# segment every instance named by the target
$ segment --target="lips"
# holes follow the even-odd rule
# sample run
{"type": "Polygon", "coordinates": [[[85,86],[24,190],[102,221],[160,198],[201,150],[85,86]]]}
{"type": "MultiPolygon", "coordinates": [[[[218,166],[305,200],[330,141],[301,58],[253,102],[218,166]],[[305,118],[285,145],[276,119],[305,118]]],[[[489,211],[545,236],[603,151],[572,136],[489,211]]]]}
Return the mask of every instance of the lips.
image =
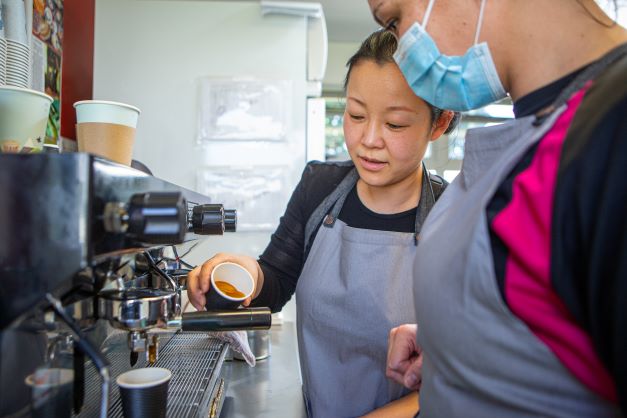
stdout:
{"type": "Polygon", "coordinates": [[[362,156],[359,157],[360,165],[365,169],[371,171],[378,171],[384,168],[387,164],[386,162],[375,159],[362,156]]]}

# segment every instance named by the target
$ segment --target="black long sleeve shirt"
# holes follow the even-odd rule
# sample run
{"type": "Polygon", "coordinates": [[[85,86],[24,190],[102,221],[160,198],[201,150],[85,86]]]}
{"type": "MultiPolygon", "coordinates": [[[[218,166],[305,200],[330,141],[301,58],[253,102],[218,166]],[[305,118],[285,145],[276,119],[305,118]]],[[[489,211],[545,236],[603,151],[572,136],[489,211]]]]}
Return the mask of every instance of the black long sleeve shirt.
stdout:
{"type": "MultiPolygon", "coordinates": [[[[304,170],[300,181],[293,193],[277,229],[272,236],[268,246],[259,258],[259,263],[264,274],[264,285],[258,297],[253,301],[252,306],[268,306],[274,311],[279,311],[289,300],[295,291],[297,282],[308,255],[305,239],[305,225],[314,211],[354,167],[352,163],[348,162],[327,163],[315,162],[308,163],[304,170]]],[[[338,218],[351,227],[366,229],[405,232],[414,232],[417,208],[395,214],[384,215],[372,212],[361,203],[354,187],[345,201],[338,218]]],[[[442,193],[447,183],[439,176],[431,175],[431,182],[436,198],[442,193]]],[[[316,237],[317,229],[310,239],[310,245],[316,237]]]]}

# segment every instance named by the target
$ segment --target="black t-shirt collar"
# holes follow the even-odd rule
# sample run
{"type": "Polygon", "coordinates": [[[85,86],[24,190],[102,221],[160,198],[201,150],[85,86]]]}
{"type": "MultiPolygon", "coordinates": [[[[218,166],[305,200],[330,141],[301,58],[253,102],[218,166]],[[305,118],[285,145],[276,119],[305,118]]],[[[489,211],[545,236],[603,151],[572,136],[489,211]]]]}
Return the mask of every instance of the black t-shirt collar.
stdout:
{"type": "Polygon", "coordinates": [[[516,118],[520,118],[534,114],[552,104],[557,98],[563,89],[566,88],[572,80],[588,66],[586,65],[538,89],[531,92],[517,100],[514,104],[513,111],[516,118]]]}

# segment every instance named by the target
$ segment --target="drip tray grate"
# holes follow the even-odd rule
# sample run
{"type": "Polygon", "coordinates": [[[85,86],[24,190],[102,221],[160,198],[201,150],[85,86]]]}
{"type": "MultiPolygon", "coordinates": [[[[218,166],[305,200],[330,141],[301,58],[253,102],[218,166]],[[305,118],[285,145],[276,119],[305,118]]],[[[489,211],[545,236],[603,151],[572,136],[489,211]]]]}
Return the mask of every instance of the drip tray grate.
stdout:
{"type": "MultiPolygon", "coordinates": [[[[160,346],[158,361],[152,366],[166,368],[172,372],[172,379],[169,384],[167,417],[191,417],[201,414],[200,408],[208,402],[206,396],[210,395],[220,374],[227,344],[215,338],[208,337],[206,333],[180,333],[158,333],[160,346]]],[[[127,333],[117,333],[108,338],[105,343],[104,353],[110,363],[110,387],[108,417],[123,417],[122,406],[118,388],[115,380],[122,372],[148,366],[143,352],[134,367],[130,367],[130,351],[127,345],[127,333]]],[[[85,402],[78,417],[97,417],[99,413],[101,380],[91,362],[87,362],[85,380],[85,402]]]]}

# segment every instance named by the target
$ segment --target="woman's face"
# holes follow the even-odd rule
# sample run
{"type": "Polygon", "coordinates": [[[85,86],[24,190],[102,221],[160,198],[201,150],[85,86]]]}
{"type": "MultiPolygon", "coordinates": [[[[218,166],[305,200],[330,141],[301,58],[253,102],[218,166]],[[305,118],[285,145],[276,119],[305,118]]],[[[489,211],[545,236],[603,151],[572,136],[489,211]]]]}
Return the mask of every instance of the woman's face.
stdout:
{"type": "Polygon", "coordinates": [[[417,172],[429,142],[433,137],[430,108],[426,103],[415,95],[403,77],[397,65],[393,63],[379,64],[370,60],[365,60],[353,66],[347,88],[346,107],[344,117],[344,132],[347,148],[362,180],[367,184],[373,186],[385,186],[398,183],[417,172]]]}

